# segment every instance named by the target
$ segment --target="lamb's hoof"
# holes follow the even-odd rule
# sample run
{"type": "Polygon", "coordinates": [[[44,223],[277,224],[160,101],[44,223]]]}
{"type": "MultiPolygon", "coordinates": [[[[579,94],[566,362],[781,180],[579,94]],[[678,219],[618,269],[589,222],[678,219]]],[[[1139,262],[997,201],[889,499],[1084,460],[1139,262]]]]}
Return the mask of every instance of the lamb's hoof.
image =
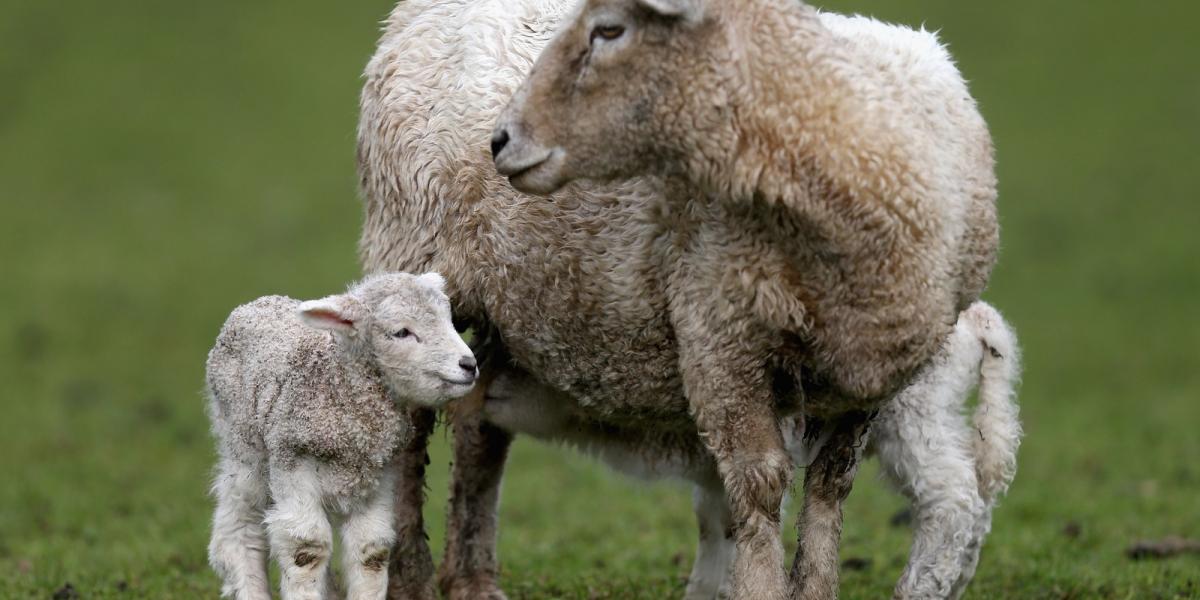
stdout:
{"type": "Polygon", "coordinates": [[[445,600],[507,600],[507,596],[502,592],[493,577],[478,577],[474,578],[452,579],[440,579],[439,583],[445,600]]]}

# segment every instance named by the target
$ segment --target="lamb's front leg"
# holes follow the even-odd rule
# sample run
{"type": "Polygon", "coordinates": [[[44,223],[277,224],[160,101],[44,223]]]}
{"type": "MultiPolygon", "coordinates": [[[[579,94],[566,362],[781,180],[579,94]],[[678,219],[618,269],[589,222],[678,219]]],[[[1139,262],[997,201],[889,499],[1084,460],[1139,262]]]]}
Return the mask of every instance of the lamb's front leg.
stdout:
{"type": "Polygon", "coordinates": [[[731,596],[736,600],[783,600],[787,593],[780,525],[781,503],[791,480],[792,464],[784,445],[769,386],[765,380],[765,368],[757,361],[723,358],[719,351],[742,346],[732,342],[709,346],[700,346],[681,353],[685,388],[699,432],[713,455],[730,505],[735,551],[734,565],[730,584],[731,596]]]}
{"type": "Polygon", "coordinates": [[[366,503],[349,514],[343,526],[343,555],[347,586],[347,600],[383,600],[387,592],[389,559],[395,536],[393,525],[393,498],[396,474],[390,468],[383,475],[376,491],[366,503]]]}
{"type": "Polygon", "coordinates": [[[396,477],[396,488],[393,508],[396,539],[388,569],[388,600],[437,600],[434,584],[434,567],[423,520],[423,507],[425,500],[425,472],[429,461],[427,444],[436,424],[436,412],[428,408],[412,407],[406,410],[413,427],[413,435],[409,442],[399,450],[393,464],[396,477]]]}
{"type": "MultiPolygon", "coordinates": [[[[805,472],[804,501],[798,524],[799,544],[791,572],[792,600],[823,600],[837,597],[839,571],[838,554],[843,523],[842,504],[850,492],[861,458],[872,416],[864,413],[850,413],[822,426],[831,428],[828,437],[805,472]]],[[[814,430],[809,434],[814,436],[820,432],[814,430]]]]}
{"type": "Polygon", "coordinates": [[[512,434],[486,421],[480,412],[469,415],[458,416],[453,424],[454,438],[454,459],[451,477],[451,491],[447,519],[446,546],[443,560],[438,571],[438,584],[447,600],[506,600],[497,583],[498,569],[496,554],[498,507],[502,475],[512,434]]]}
{"type": "Polygon", "coordinates": [[[280,565],[282,598],[286,600],[321,600],[329,596],[328,568],[333,548],[332,529],[324,510],[316,463],[310,460],[303,460],[290,469],[275,464],[271,465],[270,484],[271,495],[275,503],[266,513],[265,518],[272,551],[280,565]]]}

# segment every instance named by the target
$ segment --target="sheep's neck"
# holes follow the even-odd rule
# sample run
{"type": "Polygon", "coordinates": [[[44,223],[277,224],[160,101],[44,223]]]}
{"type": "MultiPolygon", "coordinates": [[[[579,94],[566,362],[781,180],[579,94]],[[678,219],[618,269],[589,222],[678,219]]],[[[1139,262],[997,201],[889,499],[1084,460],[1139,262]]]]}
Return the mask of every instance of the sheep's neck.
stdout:
{"type": "Polygon", "coordinates": [[[810,197],[828,195],[831,186],[851,194],[853,165],[861,137],[854,134],[863,116],[844,70],[849,63],[837,54],[840,46],[831,42],[831,35],[820,23],[815,10],[800,4],[779,9],[775,4],[769,9],[781,11],[777,18],[756,22],[753,29],[732,32],[742,40],[735,54],[738,68],[732,78],[733,116],[723,159],[705,161],[697,178],[714,191],[736,201],[758,198],[782,202],[804,211],[810,197]]]}

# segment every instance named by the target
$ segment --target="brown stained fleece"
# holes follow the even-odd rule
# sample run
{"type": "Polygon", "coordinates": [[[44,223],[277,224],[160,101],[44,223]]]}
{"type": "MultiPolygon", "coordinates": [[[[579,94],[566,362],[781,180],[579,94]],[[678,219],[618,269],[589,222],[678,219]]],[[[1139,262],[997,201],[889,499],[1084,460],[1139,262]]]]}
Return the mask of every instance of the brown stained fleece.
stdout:
{"type": "MultiPolygon", "coordinates": [[[[682,179],[733,216],[731,229],[679,228],[690,246],[704,249],[683,259],[679,286],[669,286],[685,388],[698,426],[718,462],[740,534],[733,583],[734,598],[780,598],[785,594],[776,557],[778,500],[789,481],[768,396],[764,398],[764,364],[780,358],[787,371],[800,374],[804,413],[840,420],[851,411],[872,411],[936,353],[961,310],[979,297],[996,256],[995,183],[988,130],[950,61],[932,68],[907,63],[835,33],[840,24],[802,3],[789,0],[587,0],[544,51],[500,118],[492,140],[496,166],[520,190],[546,195],[579,178],[610,180],[651,175],[682,179]],[[596,33],[607,29],[620,31],[614,38],[596,33]],[[690,366],[703,365],[692,380],[690,366]]],[[[839,445],[851,443],[837,435],[817,457],[818,477],[805,483],[810,500],[801,521],[803,544],[791,585],[796,598],[835,597],[842,500],[848,491],[860,454],[839,445]]],[[[664,210],[685,215],[696,207],[696,191],[682,196],[668,195],[664,210]]]]}
{"type": "MultiPolygon", "coordinates": [[[[743,232],[759,238],[758,254],[723,252],[730,280],[717,289],[749,292],[751,317],[761,321],[760,336],[774,330],[802,335],[807,352],[793,357],[837,398],[811,398],[806,412],[836,414],[848,408],[866,409],[899,387],[933,354],[958,316],[982,292],[996,254],[995,184],[987,129],[961,81],[941,82],[953,67],[925,71],[839,37],[811,6],[776,0],[707,1],[703,0],[591,0],[547,47],[499,121],[497,166],[521,189],[545,194],[577,178],[615,179],[643,175],[679,176],[720,201],[749,212],[743,232]],[[621,24],[627,32],[615,42],[599,43],[592,27],[601,22],[621,24]],[[531,167],[529,163],[546,151],[551,157],[531,167]]],[[[694,194],[667,201],[669,211],[683,210],[694,202],[694,194]]]]}
{"type": "Polygon", "coordinates": [[[388,564],[390,556],[390,551],[387,549],[383,549],[372,554],[365,559],[364,558],[363,565],[368,569],[374,571],[380,571],[388,564]]]}
{"type": "Polygon", "coordinates": [[[296,553],[294,556],[294,562],[297,567],[306,567],[312,564],[318,560],[319,556],[308,552],[301,551],[296,553]]]}

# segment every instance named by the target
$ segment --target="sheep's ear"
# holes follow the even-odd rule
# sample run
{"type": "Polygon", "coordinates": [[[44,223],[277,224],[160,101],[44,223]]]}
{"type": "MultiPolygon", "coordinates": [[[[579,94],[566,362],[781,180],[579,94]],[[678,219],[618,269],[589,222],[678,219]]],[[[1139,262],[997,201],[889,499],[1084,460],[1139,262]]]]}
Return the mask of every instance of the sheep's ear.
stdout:
{"type": "Polygon", "coordinates": [[[416,281],[422,285],[444,292],[445,284],[445,280],[443,276],[435,272],[428,272],[417,277],[416,281]]]}
{"type": "Polygon", "coordinates": [[[299,306],[298,311],[301,320],[310,327],[347,334],[353,334],[360,325],[367,312],[361,302],[347,294],[342,294],[304,302],[299,306]]]}
{"type": "Polygon", "coordinates": [[[638,4],[652,12],[663,17],[672,18],[681,18],[687,20],[693,20],[701,14],[702,10],[702,0],[637,0],[638,4]]]}

